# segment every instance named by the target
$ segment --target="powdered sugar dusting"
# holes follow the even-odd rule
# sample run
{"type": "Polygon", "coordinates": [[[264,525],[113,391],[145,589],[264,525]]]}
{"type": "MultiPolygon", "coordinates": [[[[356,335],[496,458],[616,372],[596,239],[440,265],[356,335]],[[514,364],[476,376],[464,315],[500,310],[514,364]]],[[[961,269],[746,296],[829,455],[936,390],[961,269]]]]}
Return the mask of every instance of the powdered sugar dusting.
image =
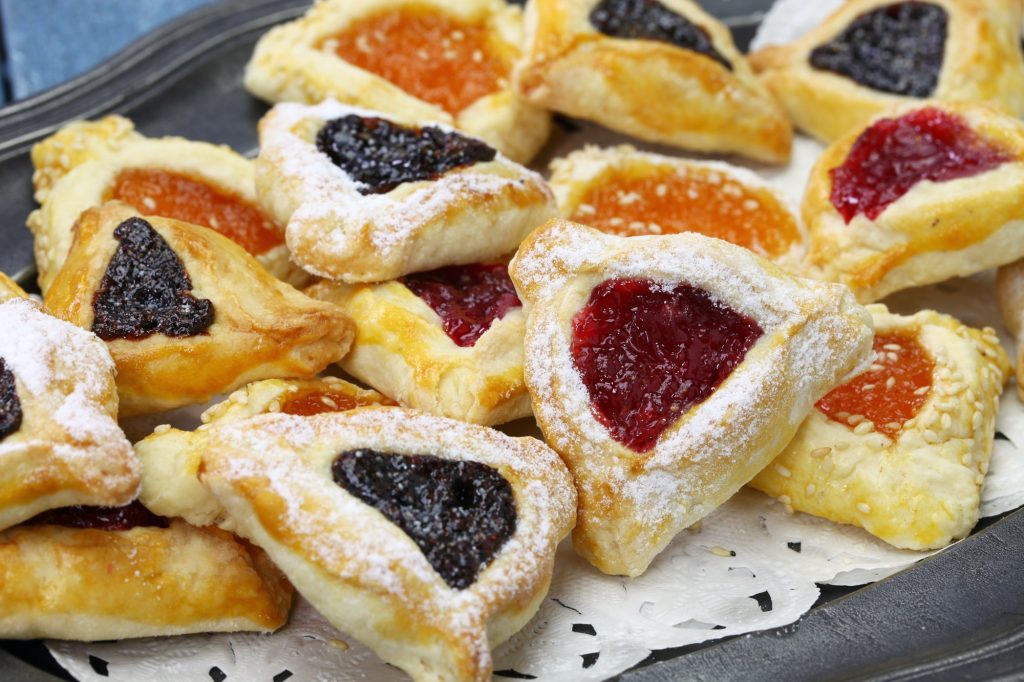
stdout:
{"type": "Polygon", "coordinates": [[[140,470],[131,445],[115,421],[117,404],[114,382],[115,367],[105,344],[93,334],[42,312],[38,305],[26,299],[13,299],[0,305],[0,354],[14,374],[25,419],[21,429],[0,444],[0,461],[4,454],[22,450],[29,443],[47,443],[57,457],[67,462],[93,487],[101,487],[106,483],[117,489],[137,486],[140,470]]]}

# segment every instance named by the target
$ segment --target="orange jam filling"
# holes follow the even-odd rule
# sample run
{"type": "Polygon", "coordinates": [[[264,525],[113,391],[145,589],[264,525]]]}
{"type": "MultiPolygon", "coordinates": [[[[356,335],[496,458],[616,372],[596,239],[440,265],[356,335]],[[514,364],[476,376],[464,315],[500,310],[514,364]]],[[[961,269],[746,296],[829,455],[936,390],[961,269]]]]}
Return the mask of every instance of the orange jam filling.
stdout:
{"type": "Polygon", "coordinates": [[[134,168],[120,171],[106,198],[124,201],[146,215],[152,215],[179,220],[211,228],[234,241],[254,255],[260,255],[283,243],[283,233],[261,210],[242,199],[200,180],[178,173],[157,169],[134,168]]]}
{"type": "Polygon", "coordinates": [[[407,6],[387,10],[356,21],[343,31],[323,41],[322,47],[332,51],[349,63],[384,78],[415,97],[438,106],[455,115],[482,97],[500,90],[508,78],[513,60],[508,48],[492,37],[485,25],[462,23],[438,10],[419,6],[407,6]]]}
{"type": "Polygon", "coordinates": [[[570,219],[612,234],[630,236],[692,232],[725,240],[768,257],[778,256],[786,252],[800,237],[795,219],[769,190],[744,185],[715,170],[702,168],[678,169],[645,165],[638,168],[624,169],[609,173],[590,188],[570,219]]]}
{"type": "Polygon", "coordinates": [[[919,342],[916,332],[877,334],[874,341],[875,359],[869,370],[862,373],[851,381],[836,388],[817,403],[817,408],[831,419],[855,428],[863,421],[871,422],[876,430],[893,439],[908,421],[913,418],[926,400],[931,390],[934,361],[919,342]]]}
{"type": "Polygon", "coordinates": [[[281,412],[287,414],[301,416],[308,416],[325,413],[342,412],[369,405],[395,405],[395,403],[383,396],[378,397],[371,394],[362,393],[354,394],[330,390],[311,390],[297,393],[282,403],[281,412]]]}

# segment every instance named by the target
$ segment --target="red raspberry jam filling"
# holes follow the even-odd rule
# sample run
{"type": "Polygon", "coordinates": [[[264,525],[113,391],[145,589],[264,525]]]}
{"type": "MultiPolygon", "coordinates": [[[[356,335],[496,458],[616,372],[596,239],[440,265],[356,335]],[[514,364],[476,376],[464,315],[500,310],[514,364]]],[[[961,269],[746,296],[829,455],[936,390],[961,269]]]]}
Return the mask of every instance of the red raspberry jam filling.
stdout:
{"type": "Polygon", "coordinates": [[[154,514],[136,500],[126,506],[118,507],[77,506],[58,508],[44,512],[31,519],[28,523],[36,525],[59,525],[73,528],[112,531],[123,531],[138,527],[152,527],[165,528],[169,527],[168,519],[154,514]]]}
{"type": "Polygon", "coordinates": [[[0,442],[20,428],[23,416],[14,376],[2,357],[0,359],[0,442]]]}
{"type": "Polygon", "coordinates": [[[511,485],[497,470],[478,462],[448,460],[430,455],[398,455],[366,449],[341,452],[331,467],[334,481],[351,494],[379,511],[413,540],[431,565],[450,587],[460,590],[473,585],[479,572],[494,556],[515,532],[517,520],[515,501],[511,485]]]}
{"type": "Polygon", "coordinates": [[[652,450],[663,431],[695,405],[705,401],[733,371],[764,332],[756,321],[712,299],[706,292],[684,283],[669,288],[651,280],[616,279],[603,282],[592,291],[590,298],[573,320],[572,354],[574,365],[589,393],[594,414],[616,441],[640,453],[652,450]]]}
{"type": "Polygon", "coordinates": [[[441,318],[445,332],[459,347],[472,347],[494,322],[504,317],[510,310],[522,306],[505,264],[475,264],[440,268],[433,271],[408,275],[401,280],[404,285],[428,304],[441,318]]]}
{"type": "Polygon", "coordinates": [[[871,422],[876,430],[894,439],[907,422],[913,418],[926,401],[931,390],[934,361],[918,340],[917,332],[894,332],[876,335],[874,342],[875,359],[870,368],[850,381],[836,388],[817,403],[817,409],[833,420],[855,428],[864,421],[871,422]]]}
{"type": "Polygon", "coordinates": [[[854,143],[844,163],[830,171],[832,179],[831,201],[847,224],[859,213],[873,220],[921,181],[943,182],[973,176],[992,169],[1012,160],[1008,152],[974,132],[960,116],[929,107],[914,111],[898,118],[880,120],[863,132],[854,143]]]}

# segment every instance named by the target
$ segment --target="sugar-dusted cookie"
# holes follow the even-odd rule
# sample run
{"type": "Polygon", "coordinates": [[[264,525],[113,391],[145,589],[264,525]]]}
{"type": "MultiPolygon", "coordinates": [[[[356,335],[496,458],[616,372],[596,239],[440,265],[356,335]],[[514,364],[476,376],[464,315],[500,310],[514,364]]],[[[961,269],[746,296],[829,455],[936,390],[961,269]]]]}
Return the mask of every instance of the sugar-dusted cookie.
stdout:
{"type": "Polygon", "coordinates": [[[488,680],[492,671],[490,650],[524,626],[538,608],[549,587],[556,547],[573,525],[577,500],[568,471],[555,453],[537,439],[508,437],[497,431],[399,408],[371,407],[350,412],[310,416],[267,415],[213,429],[199,474],[227,511],[232,527],[265,550],[299,590],[327,619],[418,680],[488,680]]]}
{"type": "Polygon", "coordinates": [[[510,265],[510,274],[529,309],[525,346],[525,376],[538,422],[550,445],[563,456],[573,471],[580,498],[579,523],[574,532],[575,549],[605,573],[639,576],[675,535],[712,511],[752,478],[783,449],[815,402],[868,358],[871,342],[871,318],[843,286],[797,279],[745,249],[696,234],[620,238],[565,221],[553,221],[526,240],[510,265]]]}
{"type": "Polygon", "coordinates": [[[511,253],[531,230],[556,213],[553,197],[542,177],[506,159],[485,143],[440,124],[349,107],[330,100],[315,106],[286,104],[276,105],[260,123],[261,152],[257,162],[257,187],[262,203],[286,229],[287,242],[296,262],[316,275],[350,282],[381,281],[441,266],[491,261],[511,253]]]}
{"type": "Polygon", "coordinates": [[[563,217],[621,237],[694,232],[723,239],[749,249],[790,269],[796,268],[806,251],[806,234],[795,208],[783,194],[749,170],[724,163],[682,159],[640,151],[628,146],[605,148],[587,147],[552,162],[551,186],[563,217]]]}
{"type": "Polygon", "coordinates": [[[839,522],[857,525],[897,547],[920,550],[938,548],[967,535],[979,519],[980,494],[992,449],[999,398],[1010,372],[1009,361],[992,329],[978,330],[966,327],[953,318],[927,309],[909,317],[892,314],[882,305],[869,306],[876,325],[873,365],[820,400],[785,451],[751,482],[752,486],[786,502],[793,508],[839,522]]]}
{"type": "Polygon", "coordinates": [[[528,162],[547,140],[550,130],[550,114],[524,100],[509,86],[512,67],[519,57],[522,39],[521,10],[500,0],[461,0],[456,3],[439,0],[329,0],[316,3],[305,16],[272,29],[261,39],[246,70],[245,83],[250,92],[271,102],[291,101],[314,104],[330,97],[351,105],[450,124],[484,140],[517,161],[528,162]]]}
{"type": "Polygon", "coordinates": [[[237,244],[209,229],[170,219],[141,216],[128,205],[112,202],[82,214],[67,263],[47,293],[46,306],[55,314],[97,334],[106,341],[118,369],[117,382],[124,415],[153,412],[201,402],[253,380],[274,377],[311,377],[346,354],[352,338],[352,324],[338,308],[309,298],[271,276],[237,244]]]}
{"type": "Polygon", "coordinates": [[[812,171],[801,209],[811,239],[805,273],[814,277],[847,284],[861,302],[878,301],[894,291],[967,275],[1024,257],[1024,206],[1019,199],[1024,190],[1024,123],[979,105],[961,104],[931,104],[895,110],[834,142],[821,156],[812,171]]]}
{"type": "Polygon", "coordinates": [[[700,151],[734,153],[777,164],[789,160],[792,132],[785,114],[733,44],[729,29],[690,0],[535,0],[527,5],[524,56],[515,69],[514,80],[520,92],[531,102],[647,140],[700,151]]]}
{"type": "Polygon", "coordinates": [[[91,334],[42,312],[38,305],[26,299],[15,298],[0,304],[0,529],[7,528],[49,509],[72,505],[121,505],[133,500],[139,485],[140,466],[126,437],[117,424],[118,398],[114,377],[114,365],[104,343],[91,334]]]}
{"type": "Polygon", "coordinates": [[[799,128],[828,143],[893,107],[923,99],[987,102],[1016,117],[1024,113],[1024,60],[1021,49],[1022,6],[1014,0],[930,0],[925,1],[847,0],[818,27],[789,45],[768,47],[751,55],[750,62],[799,128]]]}
{"type": "Polygon", "coordinates": [[[290,263],[284,241],[284,227],[268,217],[257,203],[252,162],[227,147],[175,137],[147,138],[134,131],[132,122],[116,115],[99,120],[73,122],[34,146],[31,154],[36,170],[34,182],[41,207],[30,215],[28,225],[34,234],[40,288],[46,292],[66,259],[73,239],[73,226],[83,211],[112,199],[129,203],[142,214],[166,217],[212,228],[241,245],[274,275],[297,284],[304,281],[303,273],[290,263]]]}
{"type": "Polygon", "coordinates": [[[180,517],[194,524],[204,526],[223,520],[223,510],[219,503],[198,480],[197,476],[210,431],[220,425],[241,421],[261,414],[278,413],[307,416],[329,412],[342,412],[370,405],[394,405],[392,401],[376,391],[360,388],[339,378],[328,377],[311,380],[286,380],[272,379],[255,382],[237,390],[224,401],[213,406],[202,414],[203,425],[191,432],[172,428],[166,425],[157,428],[155,432],[134,446],[144,468],[140,500],[146,507],[165,517],[180,517]]]}
{"type": "Polygon", "coordinates": [[[350,285],[323,281],[307,290],[308,295],[339,305],[356,323],[356,337],[351,351],[340,363],[346,372],[399,401],[402,405],[469,422],[487,425],[502,423],[531,415],[530,401],[523,378],[523,339],[526,317],[504,262],[447,267],[377,284],[350,285]]]}

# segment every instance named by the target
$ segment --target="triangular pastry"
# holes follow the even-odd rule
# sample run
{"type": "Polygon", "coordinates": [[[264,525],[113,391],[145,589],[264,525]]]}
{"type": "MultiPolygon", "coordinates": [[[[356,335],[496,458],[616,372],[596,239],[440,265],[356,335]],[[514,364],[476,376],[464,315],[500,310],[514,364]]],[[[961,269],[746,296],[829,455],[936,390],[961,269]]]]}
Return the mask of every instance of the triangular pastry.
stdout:
{"type": "Polygon", "coordinates": [[[828,143],[886,110],[921,99],[987,102],[1016,117],[1024,113],[1024,57],[1021,50],[1022,7],[1014,0],[940,0],[894,2],[890,0],[850,0],[843,3],[823,23],[789,45],[767,47],[751,55],[749,60],[765,83],[778,98],[797,127],[828,143]]]}
{"type": "Polygon", "coordinates": [[[351,321],[334,306],[313,300],[271,276],[237,244],[209,229],[169,219],[152,217],[144,218],[127,205],[113,202],[82,213],[68,260],[46,296],[46,307],[57,315],[95,333],[105,340],[118,367],[117,382],[124,416],[152,412],[204,401],[253,380],[274,377],[311,377],[345,354],[353,338],[351,321]]]}
{"type": "Polygon", "coordinates": [[[309,295],[339,305],[356,323],[356,336],[351,352],[340,362],[345,372],[390,396],[403,405],[460,420],[485,425],[499,424],[531,415],[530,401],[523,378],[523,340],[526,316],[504,263],[488,263],[447,267],[410,275],[387,283],[350,285],[323,281],[306,290],[309,295]]]}
{"type": "Polygon", "coordinates": [[[511,263],[509,271],[529,309],[525,346],[525,374],[537,420],[549,443],[572,468],[580,498],[579,521],[573,535],[576,550],[605,573],[638,576],[677,533],[713,511],[783,450],[814,403],[866,359],[871,347],[871,319],[843,286],[797,279],[742,248],[697,234],[620,238],[565,221],[553,221],[530,236],[511,263]]]}
{"type": "Polygon", "coordinates": [[[309,416],[266,415],[216,429],[208,442],[200,477],[225,507],[236,531],[265,549],[298,589],[330,622],[418,680],[488,680],[492,671],[490,650],[525,625],[539,607],[549,587],[556,547],[575,521],[575,495],[568,471],[555,453],[535,438],[511,438],[493,430],[398,408],[372,407],[346,413],[309,416]]]}
{"type": "Polygon", "coordinates": [[[861,302],[878,301],[894,291],[964,276],[1024,257],[1024,207],[1018,199],[1024,190],[1024,123],[979,105],[933,103],[895,110],[872,121],[864,130],[854,130],[827,148],[813,168],[801,207],[810,238],[805,275],[847,284],[861,302]]]}
{"type": "Polygon", "coordinates": [[[869,306],[875,323],[874,358],[870,367],[820,400],[784,452],[752,481],[751,486],[784,501],[795,510],[862,527],[897,547],[919,550],[939,548],[967,535],[978,521],[981,490],[992,450],[999,396],[1010,373],[1009,361],[992,329],[979,330],[966,327],[955,319],[926,309],[909,317],[892,314],[882,305],[869,306]]]}
{"type": "Polygon", "coordinates": [[[457,4],[443,0],[327,0],[317,3],[301,18],[274,28],[261,38],[244,76],[247,90],[270,102],[294,101],[313,105],[330,97],[350,105],[450,124],[484,140],[518,162],[528,162],[544,144],[550,132],[550,113],[521,99],[510,87],[511,68],[519,57],[522,38],[521,10],[500,0],[460,0],[457,4]]]}
{"type": "Polygon", "coordinates": [[[353,108],[330,100],[315,106],[284,104],[275,106],[260,122],[261,151],[257,163],[257,187],[262,203],[286,229],[287,242],[295,262],[315,275],[350,282],[381,281],[441,266],[491,261],[512,252],[532,229],[555,214],[554,199],[541,176],[508,160],[479,139],[467,136],[441,124],[353,108]]]}
{"type": "Polygon", "coordinates": [[[796,209],[782,193],[749,170],[724,163],[683,159],[645,152],[625,145],[611,148],[586,147],[552,162],[550,184],[564,218],[619,236],[639,236],[693,232],[722,239],[744,247],[789,269],[796,269],[805,254],[807,237],[796,209]]]}
{"type": "Polygon", "coordinates": [[[789,160],[792,135],[790,122],[734,45],[728,29],[691,0],[537,0],[527,5],[524,56],[513,73],[516,86],[528,101],[650,141],[701,151],[734,153],[777,164],[789,160]]]}
{"type": "Polygon", "coordinates": [[[147,138],[134,131],[132,122],[116,115],[99,120],[70,123],[32,148],[32,157],[36,170],[34,182],[41,207],[29,216],[28,225],[35,236],[35,252],[41,289],[45,293],[57,275],[72,245],[74,224],[83,211],[112,199],[129,203],[142,214],[172,218],[214,229],[241,245],[274,275],[297,284],[304,283],[304,273],[289,262],[283,227],[267,217],[257,202],[252,162],[226,147],[174,137],[147,138]]]}
{"type": "Polygon", "coordinates": [[[114,364],[104,344],[91,334],[42,312],[38,305],[26,299],[16,298],[0,304],[0,529],[7,528],[49,509],[73,505],[122,505],[134,499],[139,486],[140,467],[132,448],[117,423],[118,399],[114,377],[114,364]]]}
{"type": "Polygon", "coordinates": [[[198,480],[198,472],[211,430],[223,425],[248,419],[258,415],[274,413],[307,416],[331,412],[341,412],[371,405],[394,405],[387,397],[375,391],[361,388],[335,377],[309,380],[288,380],[272,379],[255,382],[237,390],[224,401],[209,408],[201,416],[203,425],[194,431],[185,431],[165,425],[157,427],[152,434],[135,444],[135,450],[143,464],[144,473],[139,499],[150,510],[165,517],[180,517],[193,524],[203,526],[223,521],[224,515],[221,505],[198,480]]]}
{"type": "Polygon", "coordinates": [[[287,621],[293,588],[261,550],[221,529],[194,527],[180,520],[157,517],[136,503],[123,508],[62,508],[0,533],[0,637],[7,639],[49,638],[91,641],[211,632],[274,631],[287,621]]]}
{"type": "Polygon", "coordinates": [[[3,272],[0,272],[0,304],[14,298],[27,298],[28,294],[13,280],[3,272]]]}

